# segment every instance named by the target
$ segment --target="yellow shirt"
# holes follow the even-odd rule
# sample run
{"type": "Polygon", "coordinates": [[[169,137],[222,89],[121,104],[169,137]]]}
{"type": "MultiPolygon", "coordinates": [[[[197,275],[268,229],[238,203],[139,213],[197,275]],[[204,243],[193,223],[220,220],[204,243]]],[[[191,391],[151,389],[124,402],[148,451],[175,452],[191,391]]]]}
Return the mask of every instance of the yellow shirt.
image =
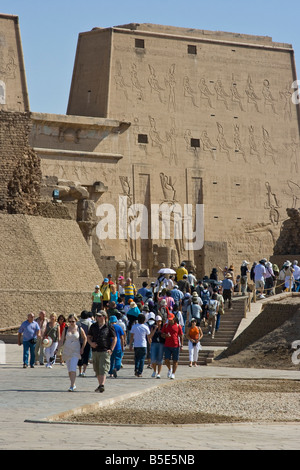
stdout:
{"type": "Polygon", "coordinates": [[[183,279],[183,275],[185,274],[188,275],[188,273],[187,269],[186,269],[182,266],[180,267],[176,270],[177,282],[183,279]]]}

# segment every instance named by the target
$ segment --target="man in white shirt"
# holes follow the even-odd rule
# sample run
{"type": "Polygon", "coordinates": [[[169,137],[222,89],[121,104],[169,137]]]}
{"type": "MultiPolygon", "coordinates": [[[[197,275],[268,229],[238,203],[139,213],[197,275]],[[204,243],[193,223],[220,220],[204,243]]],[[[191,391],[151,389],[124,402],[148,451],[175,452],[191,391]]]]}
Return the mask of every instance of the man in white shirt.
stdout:
{"type": "Polygon", "coordinates": [[[148,336],[150,335],[150,331],[149,327],[145,323],[145,314],[139,314],[137,318],[138,323],[134,324],[131,329],[130,342],[130,350],[132,350],[134,345],[135,361],[135,375],[138,377],[142,377],[142,374],[144,366],[144,362],[146,357],[147,351],[147,346],[148,336]]]}
{"type": "Polygon", "coordinates": [[[298,261],[296,259],[293,263],[293,267],[294,271],[293,274],[295,282],[295,285],[294,290],[297,292],[299,292],[300,288],[300,269],[298,265],[298,261]]]}
{"type": "Polygon", "coordinates": [[[256,290],[257,289],[260,293],[259,299],[260,298],[262,299],[266,297],[263,295],[264,291],[265,280],[266,272],[265,264],[264,260],[262,260],[255,266],[254,271],[254,278],[256,290]]]}

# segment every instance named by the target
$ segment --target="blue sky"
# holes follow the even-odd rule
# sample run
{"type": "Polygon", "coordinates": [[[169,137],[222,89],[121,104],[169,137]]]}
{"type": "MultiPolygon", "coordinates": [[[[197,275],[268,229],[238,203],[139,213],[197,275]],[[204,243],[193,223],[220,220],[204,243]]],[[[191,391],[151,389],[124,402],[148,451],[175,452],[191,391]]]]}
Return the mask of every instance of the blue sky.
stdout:
{"type": "Polygon", "coordinates": [[[295,52],[297,71],[300,79],[300,2],[287,2],[276,0],[215,0],[210,2],[206,0],[153,0],[149,1],[137,0],[15,0],[0,0],[0,13],[19,15],[22,43],[31,111],[65,114],[67,106],[78,36],[79,32],[88,31],[95,27],[108,27],[132,22],[143,23],[151,23],[209,30],[215,31],[219,30],[240,33],[271,36],[274,41],[292,44],[295,52]]]}

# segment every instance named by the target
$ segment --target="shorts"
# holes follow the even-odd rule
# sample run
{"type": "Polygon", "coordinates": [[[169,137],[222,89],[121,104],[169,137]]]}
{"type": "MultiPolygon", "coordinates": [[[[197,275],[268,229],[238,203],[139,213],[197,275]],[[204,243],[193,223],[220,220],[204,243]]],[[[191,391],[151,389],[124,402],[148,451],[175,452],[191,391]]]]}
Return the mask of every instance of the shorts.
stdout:
{"type": "Polygon", "coordinates": [[[264,281],[260,280],[256,280],[258,281],[255,281],[255,285],[256,289],[260,289],[264,288],[264,281]]]}
{"type": "Polygon", "coordinates": [[[110,354],[106,351],[97,352],[99,351],[93,351],[92,355],[93,365],[93,369],[96,375],[106,375],[108,372],[110,368],[110,354]]]}
{"type": "Polygon", "coordinates": [[[165,359],[169,360],[173,359],[173,361],[178,362],[179,358],[179,347],[166,347],[165,345],[164,349],[165,359]]]}

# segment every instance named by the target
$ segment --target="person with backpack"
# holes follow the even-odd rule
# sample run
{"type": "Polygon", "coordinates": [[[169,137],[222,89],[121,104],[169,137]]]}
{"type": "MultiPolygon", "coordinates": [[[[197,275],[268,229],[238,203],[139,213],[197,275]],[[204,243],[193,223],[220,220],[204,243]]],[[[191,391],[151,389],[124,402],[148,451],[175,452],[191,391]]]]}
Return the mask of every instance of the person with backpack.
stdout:
{"type": "Polygon", "coordinates": [[[200,321],[201,317],[202,309],[199,303],[197,294],[192,296],[192,301],[188,307],[187,310],[186,328],[191,326],[191,320],[196,318],[196,322],[197,326],[200,326],[200,321]]]}
{"type": "Polygon", "coordinates": [[[209,330],[208,334],[211,334],[212,338],[214,338],[216,325],[216,321],[219,307],[218,297],[216,293],[214,293],[209,301],[207,305],[208,319],[208,324],[209,330]]]}

